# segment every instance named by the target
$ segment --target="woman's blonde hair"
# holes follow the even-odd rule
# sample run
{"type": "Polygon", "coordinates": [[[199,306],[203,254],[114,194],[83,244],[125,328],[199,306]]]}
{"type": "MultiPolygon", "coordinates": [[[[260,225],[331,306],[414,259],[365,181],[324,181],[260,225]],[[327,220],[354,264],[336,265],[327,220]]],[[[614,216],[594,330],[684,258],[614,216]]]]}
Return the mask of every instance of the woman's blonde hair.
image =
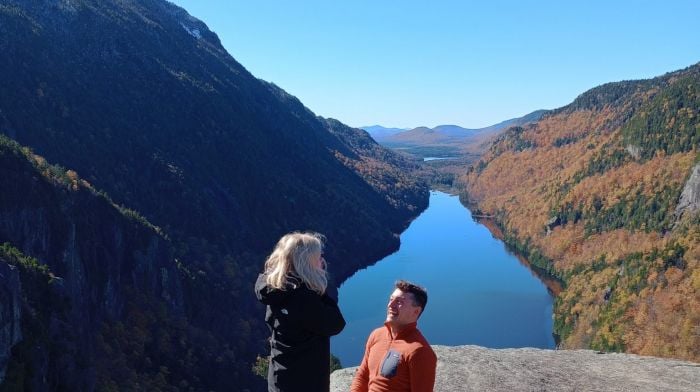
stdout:
{"type": "Polygon", "coordinates": [[[273,288],[283,290],[291,283],[289,279],[291,274],[295,275],[312,290],[321,295],[325,292],[328,282],[325,260],[321,259],[321,268],[317,268],[311,264],[311,257],[322,255],[325,237],[319,233],[311,232],[294,232],[285,235],[279,240],[274,249],[265,262],[266,284],[273,288]]]}

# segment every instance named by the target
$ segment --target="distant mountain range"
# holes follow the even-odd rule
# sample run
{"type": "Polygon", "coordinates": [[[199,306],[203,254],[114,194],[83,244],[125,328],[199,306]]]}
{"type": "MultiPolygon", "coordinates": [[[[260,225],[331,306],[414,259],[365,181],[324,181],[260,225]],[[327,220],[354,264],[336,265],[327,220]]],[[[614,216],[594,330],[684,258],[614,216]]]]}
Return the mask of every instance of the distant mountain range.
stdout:
{"type": "Polygon", "coordinates": [[[401,132],[408,130],[407,128],[387,128],[380,125],[373,125],[371,126],[364,126],[359,128],[368,132],[372,138],[378,141],[401,132]]]}
{"type": "Polygon", "coordinates": [[[485,151],[487,141],[510,127],[523,125],[537,121],[549,111],[546,110],[538,110],[524,116],[507,120],[487,127],[475,129],[464,128],[456,125],[441,125],[433,128],[421,127],[403,130],[398,128],[385,128],[381,126],[363,127],[371,136],[381,144],[393,148],[397,148],[420,155],[433,155],[443,153],[449,155],[461,155],[465,153],[473,154],[485,151]]]}
{"type": "Polygon", "coordinates": [[[507,120],[491,126],[479,129],[477,131],[486,133],[487,132],[497,132],[515,126],[521,126],[538,121],[546,114],[550,111],[541,109],[532,112],[524,116],[507,120]]]}

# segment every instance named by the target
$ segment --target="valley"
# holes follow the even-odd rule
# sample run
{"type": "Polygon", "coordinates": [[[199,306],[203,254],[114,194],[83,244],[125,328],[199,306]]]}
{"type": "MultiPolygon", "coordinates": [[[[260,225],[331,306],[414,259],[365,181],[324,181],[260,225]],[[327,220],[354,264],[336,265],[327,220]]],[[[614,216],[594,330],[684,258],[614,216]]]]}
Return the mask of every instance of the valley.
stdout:
{"type": "MultiPolygon", "coordinates": [[[[314,230],[327,236],[325,252],[333,287],[347,283],[347,298],[368,293],[404,272],[418,279],[432,274],[433,285],[459,264],[449,288],[436,296],[448,304],[452,294],[477,312],[493,336],[469,335],[472,342],[492,347],[533,346],[622,352],[700,362],[700,63],[648,79],[620,81],[590,86],[565,106],[546,111],[533,97],[532,112],[479,129],[453,125],[394,127],[389,123],[359,129],[311,109],[291,92],[262,77],[237,60],[251,54],[244,45],[230,53],[222,43],[231,41],[176,4],[161,0],[6,0],[0,8],[0,166],[0,390],[104,390],[259,391],[267,385],[252,369],[270,350],[264,319],[265,307],[256,301],[252,287],[268,253],[283,233],[314,230]],[[415,247],[424,238],[452,240],[440,260],[433,261],[430,247],[415,247]],[[530,321],[526,329],[498,333],[496,326],[517,324],[505,312],[530,321]],[[481,269],[475,291],[461,290],[461,278],[481,269]],[[374,283],[353,283],[353,276],[375,270],[383,276],[374,283]],[[463,257],[484,243],[489,248],[471,258],[463,257]],[[428,264],[401,269],[419,257],[428,264]]],[[[296,57],[285,58],[266,47],[273,59],[266,62],[321,91],[322,98],[381,117],[393,101],[369,102],[392,88],[350,89],[334,96],[319,87],[330,84],[334,49],[342,46],[313,30],[311,43],[280,41],[296,29],[275,35],[276,50],[293,48],[296,57]],[[318,79],[305,79],[293,67],[295,58],[314,58],[307,72],[318,79]]],[[[430,96],[430,81],[397,72],[402,99],[430,96]]],[[[243,19],[266,16],[244,36],[253,45],[276,27],[270,9],[243,19]]],[[[456,63],[421,55],[421,75],[433,76],[453,67],[468,76],[456,63]]],[[[440,344],[462,344],[440,319],[428,319],[440,344]]],[[[358,68],[397,63],[397,56],[374,53],[373,61],[358,61],[353,51],[351,63],[358,68]]],[[[332,74],[339,80],[388,80],[394,73],[371,70],[359,75],[332,74]]],[[[431,107],[412,105],[400,112],[405,117],[429,114],[431,107]]],[[[485,109],[457,102],[462,112],[485,109]]],[[[358,352],[350,350],[349,361],[357,362],[358,352]]]]}

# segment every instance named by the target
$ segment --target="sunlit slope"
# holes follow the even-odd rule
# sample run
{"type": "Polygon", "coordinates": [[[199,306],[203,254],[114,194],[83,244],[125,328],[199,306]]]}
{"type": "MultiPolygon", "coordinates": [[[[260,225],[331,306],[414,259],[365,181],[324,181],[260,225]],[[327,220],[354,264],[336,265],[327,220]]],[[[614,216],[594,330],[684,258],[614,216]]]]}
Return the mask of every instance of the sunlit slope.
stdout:
{"type": "Polygon", "coordinates": [[[611,83],[597,87],[581,95],[572,103],[547,115],[535,124],[510,129],[498,139],[487,153],[460,178],[464,199],[485,213],[493,214],[504,231],[505,239],[539,267],[564,280],[567,287],[556,300],[555,327],[564,348],[586,347],[700,361],[700,219],[698,211],[700,173],[690,176],[698,164],[698,144],[700,140],[700,64],[686,69],[648,80],[611,83]]]}

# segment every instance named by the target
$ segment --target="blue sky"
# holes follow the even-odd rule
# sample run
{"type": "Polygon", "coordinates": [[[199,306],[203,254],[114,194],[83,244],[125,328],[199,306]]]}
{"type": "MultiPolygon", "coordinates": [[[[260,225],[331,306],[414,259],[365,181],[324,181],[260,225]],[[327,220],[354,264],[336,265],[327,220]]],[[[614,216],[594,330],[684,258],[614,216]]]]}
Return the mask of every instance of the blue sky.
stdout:
{"type": "Polygon", "coordinates": [[[296,96],[316,114],[337,119],[351,126],[380,125],[405,128],[454,124],[470,128],[483,127],[539,109],[551,109],[566,105],[584,91],[606,82],[653,77],[700,62],[700,0],[512,1],[492,0],[486,1],[292,0],[173,0],[217,33],[228,52],[257,77],[274,83],[296,96]]]}

